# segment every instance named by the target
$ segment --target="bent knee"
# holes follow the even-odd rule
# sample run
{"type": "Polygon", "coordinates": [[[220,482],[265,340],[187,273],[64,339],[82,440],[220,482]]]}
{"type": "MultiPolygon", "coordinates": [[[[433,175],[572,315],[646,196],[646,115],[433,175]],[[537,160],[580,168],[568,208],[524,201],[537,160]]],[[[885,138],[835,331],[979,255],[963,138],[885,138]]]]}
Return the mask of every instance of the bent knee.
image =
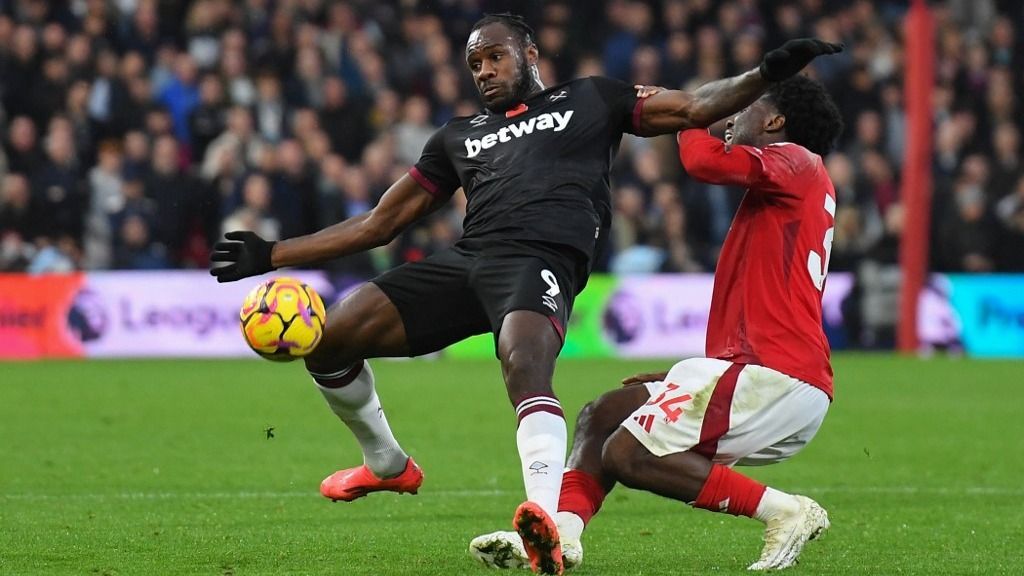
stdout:
{"type": "Polygon", "coordinates": [[[643,471],[645,459],[651,456],[643,446],[639,444],[633,436],[623,428],[619,428],[608,440],[605,444],[602,451],[602,468],[619,482],[627,486],[635,486],[639,477],[643,471]]]}
{"type": "Polygon", "coordinates": [[[623,388],[607,392],[593,401],[587,403],[581,410],[577,420],[577,426],[597,431],[602,431],[606,436],[611,434],[639,407],[650,398],[645,389],[633,388],[623,388]]]}

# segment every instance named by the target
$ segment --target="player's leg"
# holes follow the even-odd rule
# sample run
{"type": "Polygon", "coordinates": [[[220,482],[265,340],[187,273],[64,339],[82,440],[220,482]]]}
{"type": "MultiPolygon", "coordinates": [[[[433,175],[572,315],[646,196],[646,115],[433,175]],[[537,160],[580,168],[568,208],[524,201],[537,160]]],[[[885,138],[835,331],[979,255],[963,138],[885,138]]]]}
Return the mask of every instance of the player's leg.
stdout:
{"type": "Polygon", "coordinates": [[[320,488],[324,495],[336,500],[352,500],[370,491],[381,489],[415,493],[423,475],[394,439],[375,390],[374,375],[365,358],[418,355],[439,349],[453,342],[488,329],[488,321],[465,286],[466,258],[453,251],[446,251],[418,263],[400,267],[360,287],[332,308],[328,315],[323,342],[307,360],[307,367],[332,410],[350,429],[361,444],[364,466],[340,471],[328,477],[320,488]]]}
{"type": "Polygon", "coordinates": [[[513,242],[505,242],[483,251],[474,271],[472,284],[491,322],[509,398],[516,412],[518,423],[516,435],[527,499],[516,512],[513,524],[522,537],[534,569],[546,573],[561,573],[563,568],[558,534],[554,523],[565,460],[567,433],[562,408],[552,388],[552,378],[556,359],[561,349],[577,280],[575,276],[578,262],[574,253],[564,253],[547,246],[513,242]]]}
{"type": "MultiPolygon", "coordinates": [[[[572,569],[582,564],[583,554],[581,538],[585,526],[600,509],[606,495],[615,484],[603,471],[601,462],[603,444],[626,418],[650,398],[650,393],[645,386],[636,385],[610,391],[584,406],[577,417],[573,433],[574,441],[563,478],[555,521],[558,529],[565,568],[572,569]]],[[[530,566],[520,537],[516,532],[499,531],[475,537],[470,544],[470,553],[484,565],[496,568],[514,568],[530,566]]]]}
{"type": "Polygon", "coordinates": [[[534,570],[544,574],[560,574],[563,568],[558,534],[554,522],[565,459],[567,434],[563,411],[552,389],[552,377],[556,358],[562,343],[549,318],[531,310],[516,310],[506,315],[498,339],[498,353],[508,394],[516,412],[518,423],[516,436],[527,499],[517,510],[513,522],[516,530],[522,537],[534,570]]]}
{"type": "Polygon", "coordinates": [[[322,343],[313,354],[306,358],[306,366],[332,411],[343,421],[357,439],[363,454],[363,466],[340,471],[326,478],[321,486],[322,495],[337,500],[352,500],[376,489],[394,488],[400,491],[415,492],[423,478],[421,473],[394,437],[376,392],[373,372],[364,358],[407,355],[407,348],[403,324],[396,308],[376,284],[366,283],[329,310],[322,343]]]}
{"type": "Polygon", "coordinates": [[[749,567],[754,570],[779,569],[794,565],[804,543],[815,538],[830,526],[827,515],[817,503],[803,496],[794,496],[766,486],[724,465],[714,463],[703,455],[690,451],[658,457],[654,455],[625,429],[620,429],[609,440],[605,448],[605,462],[609,473],[625,486],[648,491],[710,511],[754,518],[766,524],[765,547],[759,560],[749,567]]]}
{"type": "Polygon", "coordinates": [[[701,359],[680,363],[670,372],[660,393],[636,412],[606,443],[602,460],[606,472],[625,485],[676,499],[706,510],[750,517],[766,523],[765,550],[753,569],[780,569],[794,564],[805,542],[829,527],[826,513],[815,502],[770,488],[727,467],[759,449],[813,426],[815,431],[828,407],[827,396],[805,384],[769,370],[780,378],[764,373],[764,369],[701,359]]]}
{"type": "Polygon", "coordinates": [[[574,567],[582,562],[583,552],[581,542],[582,533],[594,515],[598,513],[607,494],[615,485],[615,479],[604,472],[602,461],[603,447],[607,440],[634,411],[650,399],[650,392],[645,385],[634,385],[610,391],[584,406],[577,418],[573,434],[574,440],[563,477],[556,520],[563,543],[563,554],[567,559],[571,556],[574,567]]]}
{"type": "Polygon", "coordinates": [[[523,466],[523,475],[528,499],[537,503],[553,517],[556,510],[567,441],[566,427],[563,412],[551,386],[556,357],[563,343],[548,318],[532,311],[518,310],[506,315],[498,341],[498,353],[509,398],[515,408],[518,422],[517,441],[523,466]]]}

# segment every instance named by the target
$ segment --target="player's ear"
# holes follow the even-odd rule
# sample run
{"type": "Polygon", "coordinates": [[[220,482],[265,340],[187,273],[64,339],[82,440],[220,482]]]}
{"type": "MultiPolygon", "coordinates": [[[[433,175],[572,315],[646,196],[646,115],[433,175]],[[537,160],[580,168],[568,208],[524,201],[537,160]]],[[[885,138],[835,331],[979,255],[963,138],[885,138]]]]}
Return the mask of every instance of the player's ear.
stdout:
{"type": "Polygon", "coordinates": [[[784,129],[786,120],[785,116],[777,112],[775,113],[769,113],[764,120],[764,131],[768,133],[773,133],[778,132],[784,129]]]}
{"type": "Polygon", "coordinates": [[[525,48],[524,52],[526,59],[528,65],[532,66],[537,64],[539,60],[539,51],[536,45],[531,43],[525,48]]]}

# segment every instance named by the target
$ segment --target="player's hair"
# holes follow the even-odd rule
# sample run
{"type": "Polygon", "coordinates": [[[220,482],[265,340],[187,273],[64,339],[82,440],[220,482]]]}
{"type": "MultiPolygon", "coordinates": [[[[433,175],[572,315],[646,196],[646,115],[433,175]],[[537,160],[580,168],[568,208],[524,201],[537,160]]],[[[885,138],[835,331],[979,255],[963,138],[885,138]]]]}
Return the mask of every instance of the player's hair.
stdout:
{"type": "Polygon", "coordinates": [[[786,119],[785,125],[786,139],[790,142],[800,145],[817,154],[823,156],[830,152],[844,128],[841,115],[836,105],[822,84],[806,76],[798,75],[772,85],[766,92],[766,96],[777,109],[786,119]]]}
{"type": "Polygon", "coordinates": [[[535,43],[534,40],[535,35],[533,29],[528,25],[523,17],[506,11],[505,13],[487,14],[477,21],[472,27],[471,32],[479,29],[491,24],[498,23],[503,24],[512,31],[520,42],[521,47],[524,49],[535,43]]]}

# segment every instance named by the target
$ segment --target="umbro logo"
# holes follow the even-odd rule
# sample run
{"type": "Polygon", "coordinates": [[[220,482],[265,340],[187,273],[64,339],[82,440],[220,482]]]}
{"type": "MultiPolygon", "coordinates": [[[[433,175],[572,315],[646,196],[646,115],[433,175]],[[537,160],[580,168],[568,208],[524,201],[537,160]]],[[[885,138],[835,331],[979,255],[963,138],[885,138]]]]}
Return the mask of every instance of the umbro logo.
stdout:
{"type": "Polygon", "coordinates": [[[535,461],[528,467],[532,471],[530,475],[546,474],[548,473],[544,470],[550,466],[544,463],[539,461],[535,461]]]}
{"type": "Polygon", "coordinates": [[[567,90],[562,90],[558,93],[549,95],[548,99],[552,102],[555,102],[561,99],[569,97],[567,90]]]}
{"type": "Polygon", "coordinates": [[[485,124],[488,116],[484,114],[480,114],[470,120],[470,124],[475,127],[481,126],[485,124]]]}

